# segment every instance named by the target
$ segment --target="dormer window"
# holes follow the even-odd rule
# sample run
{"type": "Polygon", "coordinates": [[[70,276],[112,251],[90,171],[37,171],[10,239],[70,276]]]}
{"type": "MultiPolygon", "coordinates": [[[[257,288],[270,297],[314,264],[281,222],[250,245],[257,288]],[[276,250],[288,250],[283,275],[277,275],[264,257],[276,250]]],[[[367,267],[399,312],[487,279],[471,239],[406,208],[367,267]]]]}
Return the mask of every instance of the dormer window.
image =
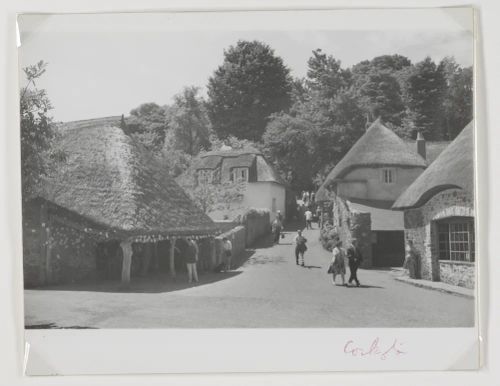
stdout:
{"type": "Polygon", "coordinates": [[[233,168],[231,172],[230,179],[231,181],[236,182],[248,182],[249,173],[248,172],[248,168],[233,168]]]}

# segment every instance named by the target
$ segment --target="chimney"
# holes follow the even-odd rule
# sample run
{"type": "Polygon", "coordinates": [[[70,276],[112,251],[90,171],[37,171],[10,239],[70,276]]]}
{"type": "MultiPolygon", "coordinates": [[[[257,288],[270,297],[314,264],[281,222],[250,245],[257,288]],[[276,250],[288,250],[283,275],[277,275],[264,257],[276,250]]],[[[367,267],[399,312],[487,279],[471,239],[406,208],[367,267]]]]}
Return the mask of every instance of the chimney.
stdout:
{"type": "Polygon", "coordinates": [[[424,137],[421,132],[418,132],[416,141],[417,147],[417,151],[419,155],[421,155],[422,158],[426,159],[426,142],[424,137]]]}

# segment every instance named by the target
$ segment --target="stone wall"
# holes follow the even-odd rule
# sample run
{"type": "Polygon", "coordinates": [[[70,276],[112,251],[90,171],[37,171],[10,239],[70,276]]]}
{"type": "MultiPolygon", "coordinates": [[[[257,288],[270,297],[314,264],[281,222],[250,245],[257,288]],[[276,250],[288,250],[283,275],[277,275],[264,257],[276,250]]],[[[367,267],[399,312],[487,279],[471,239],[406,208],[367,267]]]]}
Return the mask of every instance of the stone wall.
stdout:
{"type": "Polygon", "coordinates": [[[23,204],[23,266],[25,287],[72,282],[95,277],[96,273],[96,248],[97,244],[94,238],[84,231],[86,224],[82,219],[71,213],[42,200],[34,200],[23,204]]]}
{"type": "Polygon", "coordinates": [[[475,280],[475,264],[470,262],[448,261],[439,261],[440,269],[440,277],[441,281],[450,284],[467,288],[472,289],[474,288],[475,280]]]}
{"type": "MultiPolygon", "coordinates": [[[[411,239],[420,256],[421,279],[439,281],[452,280],[447,276],[441,277],[441,266],[447,272],[448,266],[441,265],[438,256],[437,233],[435,221],[451,217],[474,217],[473,201],[469,194],[460,189],[448,189],[435,195],[422,206],[414,209],[406,210],[404,214],[405,230],[405,240],[411,239]]],[[[450,284],[454,284],[458,280],[453,280],[450,284]]]]}
{"type": "Polygon", "coordinates": [[[246,242],[245,246],[249,247],[253,245],[255,241],[264,236],[270,234],[270,213],[268,210],[260,209],[252,209],[246,212],[241,221],[241,225],[245,227],[246,233],[246,242]]]}
{"type": "Polygon", "coordinates": [[[358,240],[358,244],[363,257],[362,268],[370,268],[373,264],[372,258],[371,233],[371,215],[368,213],[362,213],[353,209],[348,201],[336,195],[333,200],[333,224],[336,229],[344,248],[348,246],[354,238],[358,240]]]}

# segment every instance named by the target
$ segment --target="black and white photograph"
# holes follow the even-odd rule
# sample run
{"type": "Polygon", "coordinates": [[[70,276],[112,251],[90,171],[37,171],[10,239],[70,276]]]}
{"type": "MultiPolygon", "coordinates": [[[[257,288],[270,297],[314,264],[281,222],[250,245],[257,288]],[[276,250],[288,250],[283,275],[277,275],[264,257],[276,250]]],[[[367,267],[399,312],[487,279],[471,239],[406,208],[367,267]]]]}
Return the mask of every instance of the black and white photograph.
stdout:
{"type": "MultiPolygon", "coordinates": [[[[474,160],[474,122],[474,36],[472,28],[376,30],[269,29],[203,28],[203,17],[196,28],[168,28],[170,17],[167,13],[19,15],[19,76],[22,194],[24,308],[26,329],[215,328],[438,328],[474,327],[476,322],[475,293],[479,255],[476,248],[474,160]]],[[[464,18],[472,25],[470,8],[464,18]]]]}

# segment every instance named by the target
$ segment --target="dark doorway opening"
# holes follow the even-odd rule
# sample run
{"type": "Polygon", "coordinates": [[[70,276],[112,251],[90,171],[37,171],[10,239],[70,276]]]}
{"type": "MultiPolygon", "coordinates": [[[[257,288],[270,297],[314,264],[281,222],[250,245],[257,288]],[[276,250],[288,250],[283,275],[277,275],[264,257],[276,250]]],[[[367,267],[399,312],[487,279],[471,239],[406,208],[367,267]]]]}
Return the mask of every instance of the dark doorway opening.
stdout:
{"type": "Polygon", "coordinates": [[[374,239],[372,245],[373,266],[378,267],[399,267],[403,266],[405,253],[404,238],[404,231],[372,231],[374,239]]]}

